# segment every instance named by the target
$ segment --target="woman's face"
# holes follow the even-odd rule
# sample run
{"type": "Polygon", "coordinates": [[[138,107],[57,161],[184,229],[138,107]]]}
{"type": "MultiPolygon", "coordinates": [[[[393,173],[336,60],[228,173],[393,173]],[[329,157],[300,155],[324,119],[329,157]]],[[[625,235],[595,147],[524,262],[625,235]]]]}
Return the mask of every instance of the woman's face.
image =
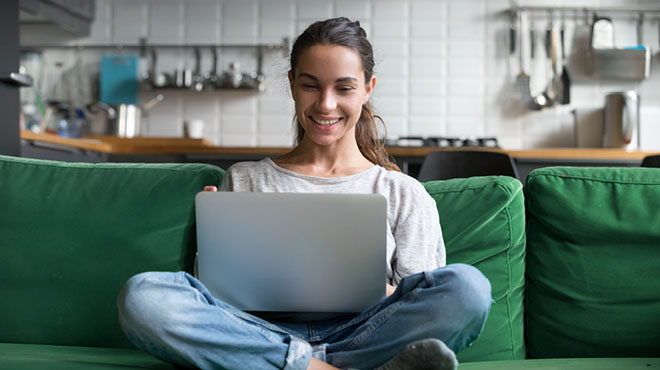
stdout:
{"type": "Polygon", "coordinates": [[[355,126],[361,114],[362,105],[366,103],[375,84],[375,76],[365,84],[364,74],[360,58],[356,52],[349,48],[335,45],[315,45],[305,50],[300,54],[296,70],[288,72],[297,118],[305,133],[303,140],[311,140],[318,145],[326,146],[350,140],[355,141],[355,126]]]}

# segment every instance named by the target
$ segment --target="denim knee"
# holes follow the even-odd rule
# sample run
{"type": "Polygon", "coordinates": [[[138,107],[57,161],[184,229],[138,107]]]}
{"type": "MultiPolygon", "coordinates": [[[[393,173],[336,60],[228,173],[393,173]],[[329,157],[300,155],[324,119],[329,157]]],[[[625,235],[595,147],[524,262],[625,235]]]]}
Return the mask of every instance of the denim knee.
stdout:
{"type": "Polygon", "coordinates": [[[133,330],[142,331],[146,329],[159,327],[163,324],[171,321],[168,317],[171,313],[171,309],[165,301],[167,300],[162,289],[162,283],[167,280],[174,280],[175,273],[163,272],[144,272],[130,278],[126,283],[118,295],[117,302],[119,317],[119,321],[125,331],[129,328],[133,330]]]}
{"type": "Polygon", "coordinates": [[[489,280],[476,268],[470,265],[457,263],[432,271],[432,274],[436,283],[442,282],[449,285],[453,303],[461,308],[464,313],[471,316],[478,321],[483,322],[488,314],[492,302],[491,293],[491,286],[489,280]]]}

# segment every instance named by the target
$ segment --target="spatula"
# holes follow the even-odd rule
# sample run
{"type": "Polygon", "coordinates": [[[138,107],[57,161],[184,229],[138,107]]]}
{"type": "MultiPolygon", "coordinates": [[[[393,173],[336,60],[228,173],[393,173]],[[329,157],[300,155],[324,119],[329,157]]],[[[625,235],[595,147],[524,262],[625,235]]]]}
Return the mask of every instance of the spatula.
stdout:
{"type": "Polygon", "coordinates": [[[519,54],[519,62],[520,72],[516,80],[519,94],[521,99],[525,104],[531,100],[530,81],[530,77],[527,71],[529,66],[526,63],[526,53],[527,49],[524,47],[524,42],[525,36],[529,34],[528,23],[528,16],[526,12],[522,12],[520,15],[520,27],[518,36],[520,41],[519,54]]]}
{"type": "Polygon", "coordinates": [[[561,101],[562,105],[570,104],[571,99],[570,94],[571,81],[568,70],[567,66],[567,62],[565,42],[565,25],[563,21],[562,22],[560,30],[560,35],[562,67],[562,72],[560,77],[562,86],[561,101]]]}

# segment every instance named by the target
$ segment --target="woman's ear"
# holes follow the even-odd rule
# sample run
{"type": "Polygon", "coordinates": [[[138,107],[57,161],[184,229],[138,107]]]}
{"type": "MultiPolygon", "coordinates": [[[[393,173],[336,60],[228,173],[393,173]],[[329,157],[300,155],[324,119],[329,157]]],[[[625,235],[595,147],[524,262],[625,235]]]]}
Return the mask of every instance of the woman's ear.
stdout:
{"type": "Polygon", "coordinates": [[[376,84],[376,76],[372,76],[370,80],[365,84],[365,96],[364,103],[362,104],[366,104],[368,101],[376,84]]]}
{"type": "Polygon", "coordinates": [[[293,96],[293,83],[294,85],[293,74],[291,70],[288,73],[288,77],[290,85],[290,88],[292,96],[293,96]]]}

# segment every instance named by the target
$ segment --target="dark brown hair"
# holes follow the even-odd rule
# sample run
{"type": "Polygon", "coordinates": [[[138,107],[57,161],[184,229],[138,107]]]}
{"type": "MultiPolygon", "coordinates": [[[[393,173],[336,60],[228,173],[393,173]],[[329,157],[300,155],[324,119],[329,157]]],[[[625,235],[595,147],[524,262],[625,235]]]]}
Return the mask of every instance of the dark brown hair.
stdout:
{"type": "MultiPolygon", "coordinates": [[[[355,51],[360,57],[366,83],[373,77],[374,62],[372,46],[366,37],[366,33],[358,21],[352,22],[347,18],[341,17],[316,22],[310,25],[302,34],[298,36],[293,45],[290,58],[291,74],[295,77],[295,70],[302,52],[310,47],[317,45],[337,45],[346,47],[355,51]]],[[[355,135],[359,150],[368,160],[389,170],[400,171],[399,167],[389,157],[385,149],[384,140],[379,139],[376,119],[378,119],[386,132],[385,124],[381,117],[374,115],[370,103],[366,102],[362,107],[362,111],[356,125],[355,135]]],[[[299,144],[304,136],[304,129],[296,120],[296,144],[299,144]]]]}

